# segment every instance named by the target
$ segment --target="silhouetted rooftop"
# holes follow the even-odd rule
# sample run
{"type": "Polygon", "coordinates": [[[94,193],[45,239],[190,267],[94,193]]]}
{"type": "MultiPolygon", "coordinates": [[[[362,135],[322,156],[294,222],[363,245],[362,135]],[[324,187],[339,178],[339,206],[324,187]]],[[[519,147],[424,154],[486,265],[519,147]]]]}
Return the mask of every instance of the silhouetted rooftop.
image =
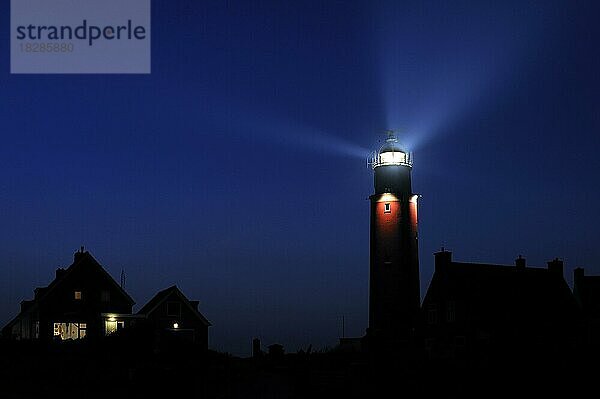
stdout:
{"type": "Polygon", "coordinates": [[[198,304],[197,301],[191,301],[180,291],[176,285],[170,287],[158,292],[154,297],[137,312],[139,314],[147,314],[151,313],[170,296],[173,294],[180,298],[180,300],[188,306],[192,312],[196,314],[196,316],[202,320],[206,325],[210,326],[211,324],[198,310],[194,303],[198,304]]]}
{"type": "Polygon", "coordinates": [[[425,298],[424,305],[442,299],[465,303],[469,310],[469,317],[477,319],[482,325],[495,324],[502,320],[517,320],[526,325],[542,328],[553,318],[562,317],[574,317],[577,313],[577,304],[560,270],[539,268],[456,262],[451,262],[437,266],[425,298]]]}

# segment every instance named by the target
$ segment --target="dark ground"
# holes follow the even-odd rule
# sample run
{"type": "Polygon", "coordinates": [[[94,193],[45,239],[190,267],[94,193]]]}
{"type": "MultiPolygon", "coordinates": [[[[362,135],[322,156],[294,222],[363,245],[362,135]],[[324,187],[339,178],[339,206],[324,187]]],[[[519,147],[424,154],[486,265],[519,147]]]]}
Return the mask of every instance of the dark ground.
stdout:
{"type": "Polygon", "coordinates": [[[85,343],[64,343],[47,346],[36,344],[3,341],[0,345],[0,398],[141,398],[164,397],[208,398],[338,398],[438,397],[449,398],[478,397],[553,397],[557,394],[566,394],[571,397],[595,395],[600,368],[600,358],[591,351],[575,356],[568,354],[557,357],[542,352],[526,355],[513,352],[495,355],[485,361],[428,361],[394,357],[384,354],[378,358],[364,354],[331,352],[287,354],[276,358],[265,356],[259,359],[244,359],[210,351],[206,352],[192,346],[164,348],[160,351],[145,350],[125,342],[106,342],[93,347],[85,343]]]}

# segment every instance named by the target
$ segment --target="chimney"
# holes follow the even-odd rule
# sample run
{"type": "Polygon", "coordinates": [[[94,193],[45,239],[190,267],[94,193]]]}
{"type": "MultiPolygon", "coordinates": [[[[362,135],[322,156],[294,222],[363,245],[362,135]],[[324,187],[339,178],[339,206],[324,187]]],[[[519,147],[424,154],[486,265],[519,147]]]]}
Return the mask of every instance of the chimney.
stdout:
{"type": "Polygon", "coordinates": [[[61,278],[64,274],[65,273],[65,269],[61,268],[57,268],[56,271],[56,279],[57,279],[61,278]]]}
{"type": "Polygon", "coordinates": [[[435,270],[441,270],[444,268],[448,267],[452,262],[452,254],[450,251],[446,251],[444,247],[442,247],[440,251],[434,254],[435,264],[435,270]]]}
{"type": "Polygon", "coordinates": [[[553,273],[556,273],[561,275],[562,278],[563,274],[563,261],[558,259],[559,258],[555,258],[555,259],[547,263],[548,265],[548,270],[553,273]]]}
{"type": "Polygon", "coordinates": [[[515,265],[517,269],[525,269],[526,265],[526,259],[519,255],[517,259],[515,259],[515,265]]]}
{"type": "Polygon", "coordinates": [[[74,257],[74,261],[76,262],[81,259],[84,253],[84,246],[81,246],[79,251],[75,252],[74,257]]]}
{"type": "Polygon", "coordinates": [[[261,346],[261,342],[259,338],[254,338],[252,341],[252,356],[253,358],[257,358],[261,356],[262,355],[261,346]]]}
{"type": "Polygon", "coordinates": [[[195,310],[198,310],[199,302],[198,300],[192,300],[190,301],[189,301],[192,306],[195,310]]]}
{"type": "Polygon", "coordinates": [[[580,305],[583,305],[585,285],[584,280],[585,275],[584,268],[578,267],[574,269],[573,289],[573,293],[580,305]]]}

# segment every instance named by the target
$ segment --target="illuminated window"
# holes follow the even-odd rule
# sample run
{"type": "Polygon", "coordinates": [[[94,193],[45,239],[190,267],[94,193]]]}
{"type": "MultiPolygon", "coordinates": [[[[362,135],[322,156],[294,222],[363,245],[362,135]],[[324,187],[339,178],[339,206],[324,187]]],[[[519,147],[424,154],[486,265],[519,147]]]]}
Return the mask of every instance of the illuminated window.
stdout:
{"type": "Polygon", "coordinates": [[[105,335],[109,335],[114,333],[124,328],[124,321],[118,321],[113,319],[115,318],[110,318],[112,319],[105,320],[105,335]]]}
{"type": "Polygon", "coordinates": [[[406,163],[406,154],[402,152],[398,151],[393,151],[395,152],[384,152],[380,154],[380,158],[379,160],[381,164],[401,164],[406,163]]]}
{"type": "Polygon", "coordinates": [[[170,316],[180,316],[181,312],[181,307],[179,302],[168,302],[167,305],[167,315],[170,316]]]}
{"type": "Polygon", "coordinates": [[[54,323],[54,336],[58,337],[62,340],[73,339],[71,340],[81,339],[86,337],[87,327],[86,323],[71,322],[69,323],[54,323]]]}
{"type": "Polygon", "coordinates": [[[82,298],[82,291],[75,291],[74,294],[74,299],[77,300],[81,300],[82,298]]]}
{"type": "Polygon", "coordinates": [[[109,302],[110,300],[110,291],[104,290],[102,291],[101,292],[101,301],[104,302],[109,302]]]}
{"type": "Polygon", "coordinates": [[[387,213],[391,213],[391,203],[385,203],[384,206],[384,212],[387,213]]]}
{"type": "Polygon", "coordinates": [[[117,331],[117,321],[113,321],[107,320],[105,322],[105,335],[109,335],[117,331]]]}
{"type": "Polygon", "coordinates": [[[79,337],[77,338],[85,338],[87,329],[86,323],[79,323],[78,327],[79,337]]]}

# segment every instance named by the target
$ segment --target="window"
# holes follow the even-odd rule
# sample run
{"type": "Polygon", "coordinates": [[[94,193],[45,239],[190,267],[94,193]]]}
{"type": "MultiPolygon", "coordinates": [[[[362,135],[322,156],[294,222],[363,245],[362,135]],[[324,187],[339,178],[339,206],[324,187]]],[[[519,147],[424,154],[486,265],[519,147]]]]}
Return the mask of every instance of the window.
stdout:
{"type": "Polygon", "coordinates": [[[383,165],[394,164],[402,164],[406,163],[406,153],[399,151],[393,151],[389,152],[383,152],[379,154],[379,163],[383,165]]]}
{"type": "Polygon", "coordinates": [[[170,316],[180,316],[181,312],[181,307],[179,302],[168,302],[167,305],[167,315],[170,316]]]}
{"type": "Polygon", "coordinates": [[[107,320],[105,322],[105,335],[109,335],[117,331],[117,321],[113,321],[107,320]]]}
{"type": "Polygon", "coordinates": [[[82,298],[82,291],[74,291],[74,299],[77,300],[81,300],[82,298]]]}
{"type": "Polygon", "coordinates": [[[124,321],[111,320],[109,319],[105,321],[105,335],[109,335],[114,333],[124,328],[124,321]]]}
{"type": "Polygon", "coordinates": [[[435,304],[431,304],[428,306],[427,317],[427,321],[429,325],[437,324],[437,305],[435,304]]]}
{"type": "Polygon", "coordinates": [[[385,203],[384,206],[384,212],[387,213],[391,213],[391,203],[385,203]]]}
{"type": "Polygon", "coordinates": [[[87,329],[87,327],[86,323],[79,323],[78,328],[79,336],[80,340],[81,338],[85,338],[87,329]]]}
{"type": "Polygon", "coordinates": [[[449,322],[455,322],[456,320],[456,302],[451,300],[446,302],[446,321],[449,322]]]}
{"type": "Polygon", "coordinates": [[[101,292],[101,301],[104,302],[109,302],[110,300],[110,291],[104,290],[102,291],[101,292]]]}
{"type": "Polygon", "coordinates": [[[54,331],[54,336],[58,337],[62,340],[72,339],[72,340],[85,338],[87,330],[87,324],[78,322],[72,322],[68,323],[53,323],[54,331]]]}

